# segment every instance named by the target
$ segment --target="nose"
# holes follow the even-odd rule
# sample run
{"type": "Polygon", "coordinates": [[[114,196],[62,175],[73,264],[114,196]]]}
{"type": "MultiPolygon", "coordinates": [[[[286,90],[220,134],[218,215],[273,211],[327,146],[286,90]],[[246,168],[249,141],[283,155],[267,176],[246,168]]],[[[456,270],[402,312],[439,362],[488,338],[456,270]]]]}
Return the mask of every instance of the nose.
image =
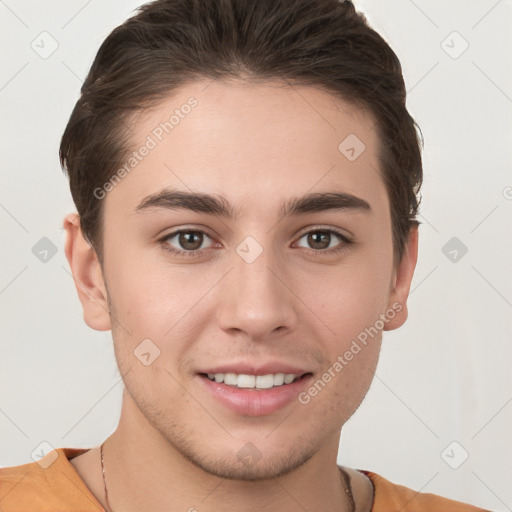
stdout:
{"type": "Polygon", "coordinates": [[[284,333],[295,329],[298,317],[297,309],[300,302],[293,293],[293,286],[292,279],[284,261],[273,256],[272,251],[258,249],[259,254],[253,260],[255,247],[250,245],[239,247],[239,252],[235,252],[233,256],[233,267],[223,281],[219,291],[220,296],[216,313],[219,325],[226,332],[242,332],[252,341],[263,340],[278,332],[284,333]]]}

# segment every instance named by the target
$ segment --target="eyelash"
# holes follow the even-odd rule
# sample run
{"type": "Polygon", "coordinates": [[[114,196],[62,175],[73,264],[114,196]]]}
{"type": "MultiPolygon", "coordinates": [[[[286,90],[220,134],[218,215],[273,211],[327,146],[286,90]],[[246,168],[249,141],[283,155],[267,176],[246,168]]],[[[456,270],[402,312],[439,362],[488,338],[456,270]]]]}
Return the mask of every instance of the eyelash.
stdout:
{"type": "MultiPolygon", "coordinates": [[[[198,233],[203,234],[211,238],[209,234],[203,230],[189,229],[182,229],[173,232],[158,240],[158,243],[168,252],[176,256],[195,257],[200,257],[209,249],[204,249],[191,251],[187,251],[171,248],[167,242],[170,239],[182,233],[198,233]]],[[[336,248],[326,249],[322,250],[306,249],[306,251],[314,256],[319,256],[327,254],[336,254],[341,252],[354,243],[347,236],[336,230],[324,228],[316,228],[302,234],[299,239],[299,240],[308,234],[321,232],[324,233],[334,234],[340,238],[343,242],[336,248]]]]}

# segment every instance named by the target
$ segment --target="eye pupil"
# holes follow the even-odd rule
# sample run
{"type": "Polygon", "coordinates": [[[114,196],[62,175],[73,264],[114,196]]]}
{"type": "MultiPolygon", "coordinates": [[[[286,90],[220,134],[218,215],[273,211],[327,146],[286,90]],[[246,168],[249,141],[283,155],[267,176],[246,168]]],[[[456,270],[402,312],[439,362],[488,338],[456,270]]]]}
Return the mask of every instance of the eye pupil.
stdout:
{"type": "Polygon", "coordinates": [[[308,234],[308,243],[312,243],[312,246],[316,249],[324,249],[328,247],[330,242],[330,233],[326,231],[316,231],[308,234]],[[321,238],[325,238],[322,244],[321,238]],[[327,243],[324,242],[327,237],[327,243]],[[320,247],[317,247],[319,243],[320,247]]]}

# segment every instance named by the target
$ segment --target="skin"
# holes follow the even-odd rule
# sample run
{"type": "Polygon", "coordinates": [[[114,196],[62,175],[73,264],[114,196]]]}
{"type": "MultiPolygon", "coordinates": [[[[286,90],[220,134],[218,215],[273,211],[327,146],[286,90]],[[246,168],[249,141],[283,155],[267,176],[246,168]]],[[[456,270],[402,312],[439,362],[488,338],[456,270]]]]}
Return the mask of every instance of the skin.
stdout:
{"type": "MultiPolygon", "coordinates": [[[[407,318],[406,302],[417,257],[417,228],[412,228],[402,260],[394,262],[389,202],[378,161],[379,143],[372,114],[317,88],[269,82],[255,84],[239,81],[193,82],[136,119],[131,146],[138,149],[154,128],[193,95],[199,103],[104,199],[104,269],[100,267],[95,252],[83,238],[76,213],[64,218],[67,233],[66,250],[87,325],[96,330],[112,330],[116,359],[125,385],[119,426],[105,443],[105,465],[110,503],[114,511],[163,510],[297,510],[297,503],[309,511],[350,510],[336,462],[341,428],[359,406],[370,386],[381,346],[381,330],[306,406],[296,401],[269,415],[249,417],[232,412],[205,391],[196,371],[235,360],[283,360],[312,372],[316,380],[347,350],[360,332],[371,326],[394,304],[403,307],[384,327],[387,331],[401,326],[407,318]],[[220,195],[243,211],[236,220],[184,210],[155,209],[133,213],[141,199],[165,187],[220,195]],[[346,192],[368,201],[371,211],[339,210],[309,213],[279,220],[279,209],[285,200],[310,192],[346,192]],[[206,252],[197,258],[171,255],[157,240],[179,228],[208,231],[196,245],[206,252]],[[306,235],[321,229],[338,229],[355,241],[349,246],[332,233],[328,247],[343,247],[342,252],[330,254],[306,235]],[[146,367],[134,356],[134,349],[147,337],[159,347],[161,355],[146,367]],[[350,134],[356,134],[367,148],[355,161],[349,161],[337,147],[350,134]],[[235,249],[249,235],[264,249],[257,259],[249,265],[235,249]],[[241,464],[236,453],[250,441],[262,456],[252,465],[241,464]]],[[[98,447],[70,460],[101,504],[106,506],[98,447]]],[[[358,512],[371,509],[373,486],[363,474],[348,468],[358,512]]],[[[168,246],[187,251],[177,236],[164,242],[168,246]]]]}

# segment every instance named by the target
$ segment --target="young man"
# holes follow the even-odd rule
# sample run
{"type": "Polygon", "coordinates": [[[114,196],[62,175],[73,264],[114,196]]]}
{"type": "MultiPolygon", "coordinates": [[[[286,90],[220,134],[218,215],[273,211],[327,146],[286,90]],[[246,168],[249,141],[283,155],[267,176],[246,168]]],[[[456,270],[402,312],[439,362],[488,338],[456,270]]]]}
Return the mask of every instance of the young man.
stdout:
{"type": "Polygon", "coordinates": [[[159,0],[141,7],[138,14],[113,31],[100,48],[62,139],[60,153],[78,213],[65,216],[66,251],[88,327],[112,331],[116,358],[125,385],[119,427],[98,448],[58,448],[36,463],[1,470],[1,511],[191,511],[244,510],[375,511],[477,511],[475,507],[393,484],[375,473],[336,465],[341,428],[362,402],[377,366],[383,331],[399,328],[407,318],[406,303],[417,257],[417,196],[423,175],[416,126],[405,107],[405,90],[398,58],[349,2],[334,0],[159,0]]]}

